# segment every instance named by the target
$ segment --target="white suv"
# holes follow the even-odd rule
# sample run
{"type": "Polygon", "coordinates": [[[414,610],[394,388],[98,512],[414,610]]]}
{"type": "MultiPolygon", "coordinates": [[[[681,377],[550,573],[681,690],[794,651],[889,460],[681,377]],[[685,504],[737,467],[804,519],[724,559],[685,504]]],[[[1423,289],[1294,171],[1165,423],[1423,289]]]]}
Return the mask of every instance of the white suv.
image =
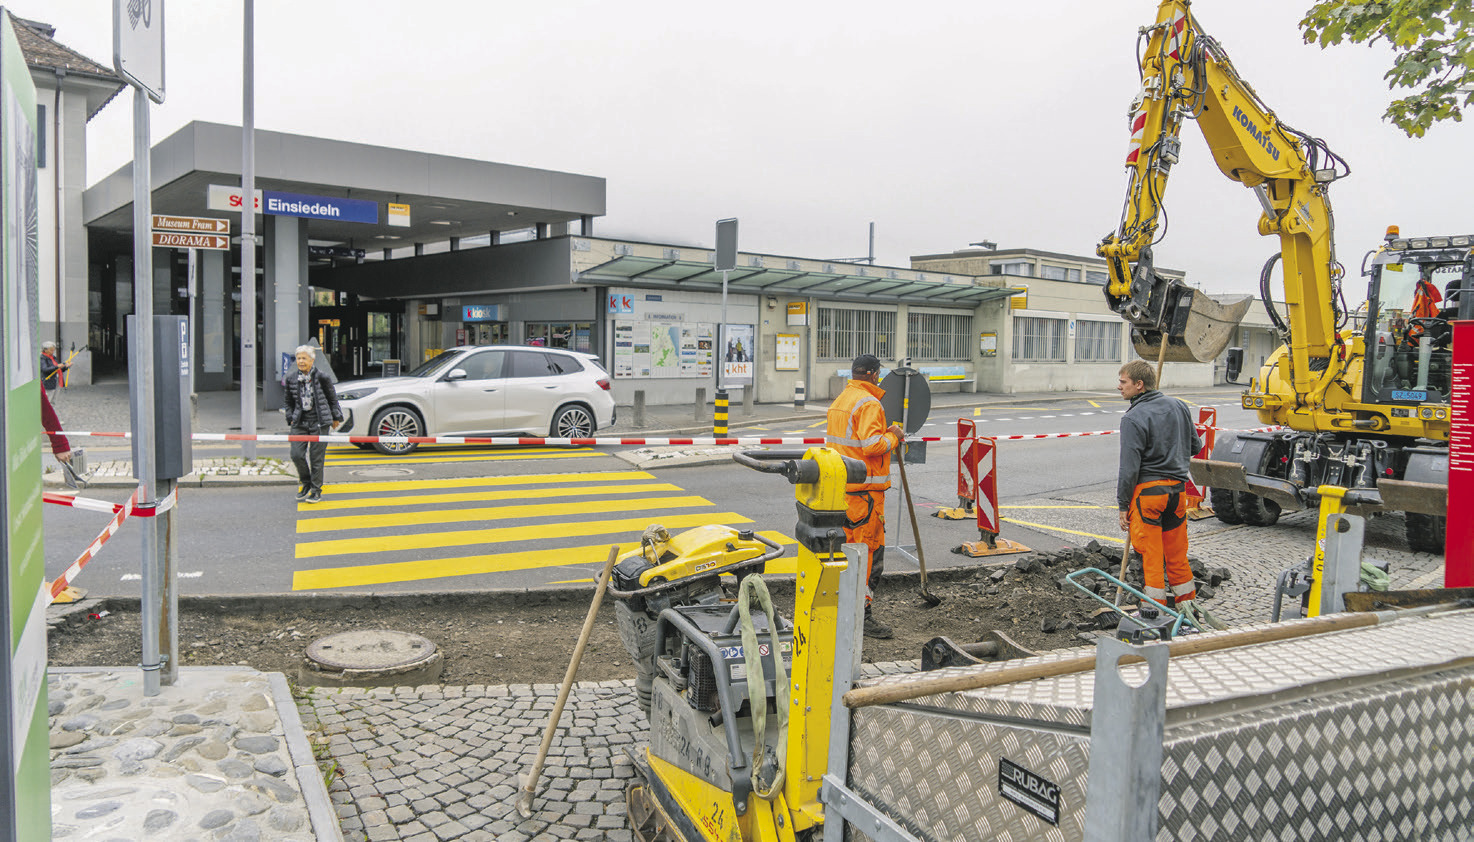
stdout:
{"type": "MultiPolygon", "coordinates": [[[[558,349],[512,346],[481,346],[450,349],[402,376],[340,383],[337,389],[346,420],[336,433],[384,436],[483,436],[521,434],[562,438],[585,438],[614,422],[615,412],[609,377],[594,355],[558,349]]],[[[414,451],[415,443],[378,443],[370,446],[388,455],[414,451]]]]}

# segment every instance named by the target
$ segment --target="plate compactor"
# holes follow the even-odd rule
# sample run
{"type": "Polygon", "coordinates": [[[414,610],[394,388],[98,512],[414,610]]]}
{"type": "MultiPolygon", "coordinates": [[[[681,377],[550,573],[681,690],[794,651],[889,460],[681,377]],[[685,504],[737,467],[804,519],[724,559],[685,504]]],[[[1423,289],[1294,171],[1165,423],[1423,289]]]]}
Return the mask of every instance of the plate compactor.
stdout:
{"type": "Polygon", "coordinates": [[[760,471],[784,475],[796,487],[798,556],[795,592],[796,624],[776,615],[760,571],[783,550],[761,536],[720,526],[703,527],[671,537],[657,527],[646,530],[640,549],[630,552],[616,565],[612,586],[621,638],[637,665],[639,698],[650,719],[649,742],[630,749],[638,776],[626,791],[631,828],[641,842],[681,842],[809,839],[824,820],[819,794],[827,757],[836,660],[833,646],[809,644],[834,640],[840,600],[840,575],[847,563],[843,551],[847,482],[863,481],[865,464],[820,447],[805,452],[777,451],[735,455],[737,462],[760,471]],[[724,601],[720,575],[734,573],[740,580],[738,603],[724,601]]]}

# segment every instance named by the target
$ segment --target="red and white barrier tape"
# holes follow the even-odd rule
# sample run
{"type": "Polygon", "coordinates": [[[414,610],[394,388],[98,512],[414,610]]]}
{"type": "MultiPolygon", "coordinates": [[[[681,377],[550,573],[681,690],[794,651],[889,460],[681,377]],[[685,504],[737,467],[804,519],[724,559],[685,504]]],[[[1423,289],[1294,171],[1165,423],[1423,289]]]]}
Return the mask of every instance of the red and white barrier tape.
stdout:
{"type": "MultiPolygon", "coordinates": [[[[823,445],[827,440],[823,437],[628,437],[557,438],[550,437],[384,436],[260,434],[255,435],[196,433],[191,436],[197,441],[318,442],[333,444],[420,444],[530,446],[702,446],[735,445],[823,445]]],[[[998,441],[1080,437],[1118,434],[1118,430],[989,436],[998,441]]],[[[956,443],[957,436],[910,436],[906,440],[912,443],[956,443]]],[[[129,437],[128,433],[82,432],[68,431],[65,435],[83,437],[129,437]]],[[[1249,430],[1218,429],[1228,432],[1273,431],[1278,427],[1262,427],[1249,430]]]]}
{"type": "Polygon", "coordinates": [[[153,517],[168,511],[177,505],[177,489],[153,507],[143,506],[136,504],[136,491],[127,504],[118,504],[96,499],[78,497],[52,492],[43,492],[43,502],[87,510],[114,514],[120,512],[127,506],[129,516],[146,517],[153,517]]]}
{"type": "Polygon", "coordinates": [[[69,586],[71,581],[81,572],[83,568],[101,549],[106,542],[116,533],[133,509],[137,499],[138,492],[136,489],[126,506],[119,505],[116,514],[98,536],[68,568],[51,584],[48,604],[53,601],[69,586]]]}
{"type": "Polygon", "coordinates": [[[113,517],[97,537],[69,567],[50,585],[48,604],[54,601],[68,587],[72,581],[120,528],[129,516],[144,517],[154,517],[177,506],[177,488],[155,506],[142,506],[138,504],[139,491],[135,489],[126,504],[116,504],[105,501],[86,498],[79,498],[43,491],[44,502],[88,510],[114,513],[113,517]]]}

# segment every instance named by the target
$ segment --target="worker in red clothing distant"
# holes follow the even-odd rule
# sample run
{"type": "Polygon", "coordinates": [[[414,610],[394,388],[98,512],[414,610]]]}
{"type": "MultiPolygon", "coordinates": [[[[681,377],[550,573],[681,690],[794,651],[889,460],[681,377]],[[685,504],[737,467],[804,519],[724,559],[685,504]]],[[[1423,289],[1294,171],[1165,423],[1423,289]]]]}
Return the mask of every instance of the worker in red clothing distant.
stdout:
{"type": "Polygon", "coordinates": [[[1442,300],[1442,295],[1429,278],[1423,278],[1416,283],[1411,313],[1413,318],[1435,318],[1439,316],[1439,305],[1442,300]]]}
{"type": "Polygon", "coordinates": [[[893,636],[891,628],[874,618],[872,608],[874,586],[883,570],[885,491],[890,487],[890,454],[904,440],[904,429],[897,423],[887,427],[885,413],[880,401],[885,392],[878,386],[881,361],[873,355],[865,354],[854,358],[849,383],[827,411],[826,443],[843,456],[861,460],[868,466],[864,482],[847,484],[846,492],[849,497],[845,533],[846,543],[863,543],[870,549],[866,580],[867,586],[864,620],[864,635],[885,640],[893,636]]]}

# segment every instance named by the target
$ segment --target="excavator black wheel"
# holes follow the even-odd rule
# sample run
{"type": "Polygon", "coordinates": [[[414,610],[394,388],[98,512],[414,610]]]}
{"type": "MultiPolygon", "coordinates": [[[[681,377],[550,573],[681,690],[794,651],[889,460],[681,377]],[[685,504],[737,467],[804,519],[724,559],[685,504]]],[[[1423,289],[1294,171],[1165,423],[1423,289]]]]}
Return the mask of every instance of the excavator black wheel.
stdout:
{"type": "Polygon", "coordinates": [[[1233,491],[1225,489],[1212,488],[1209,492],[1209,498],[1215,516],[1222,522],[1232,525],[1237,525],[1243,522],[1237,511],[1233,491]]]}
{"type": "Polygon", "coordinates": [[[1272,500],[1247,492],[1235,492],[1234,507],[1241,522],[1247,525],[1265,527],[1275,525],[1281,513],[1281,507],[1272,500]]]}
{"type": "Polygon", "coordinates": [[[1405,533],[1408,546],[1412,551],[1439,554],[1444,553],[1446,544],[1446,517],[1405,511],[1405,533]]]}

